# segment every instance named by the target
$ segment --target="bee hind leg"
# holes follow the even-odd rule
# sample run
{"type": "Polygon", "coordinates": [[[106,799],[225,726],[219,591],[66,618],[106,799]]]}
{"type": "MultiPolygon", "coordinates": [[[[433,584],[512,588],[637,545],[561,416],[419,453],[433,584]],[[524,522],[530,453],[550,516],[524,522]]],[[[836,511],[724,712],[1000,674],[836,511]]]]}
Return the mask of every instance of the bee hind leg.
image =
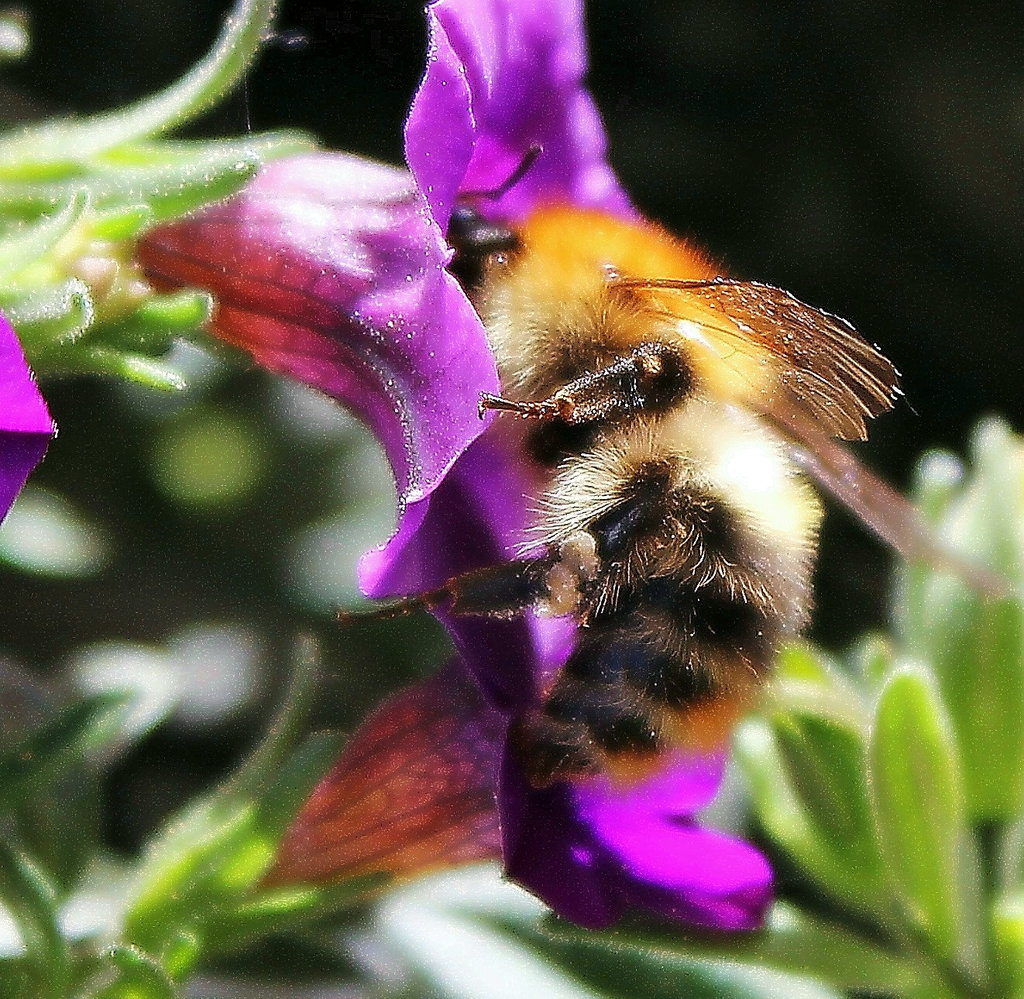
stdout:
{"type": "Polygon", "coordinates": [[[546,599],[548,592],[548,573],[558,560],[557,554],[545,553],[536,557],[516,560],[475,570],[453,577],[440,587],[382,602],[366,610],[340,611],[337,618],[344,623],[358,618],[390,619],[423,610],[443,612],[454,615],[472,615],[508,618],[523,612],[546,599]]]}

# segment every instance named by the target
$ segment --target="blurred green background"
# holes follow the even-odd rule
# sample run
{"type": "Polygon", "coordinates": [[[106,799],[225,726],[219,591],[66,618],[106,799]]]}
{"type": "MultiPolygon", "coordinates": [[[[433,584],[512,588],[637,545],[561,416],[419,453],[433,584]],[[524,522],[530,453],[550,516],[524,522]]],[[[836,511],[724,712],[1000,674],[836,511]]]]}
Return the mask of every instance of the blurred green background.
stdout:
{"type": "MultiPolygon", "coordinates": [[[[1005,4],[653,2],[608,1],[588,5],[593,89],[610,133],[612,162],[642,211],[708,246],[733,273],[777,284],[856,323],[902,370],[908,402],[879,422],[862,454],[869,464],[903,487],[918,452],[934,443],[961,450],[969,427],[984,413],[1000,412],[1021,429],[1024,93],[1019,12],[1005,4]]],[[[442,660],[447,640],[429,620],[337,627],[333,608],[355,600],[354,563],[359,552],[387,536],[393,514],[389,477],[379,451],[355,423],[323,400],[237,362],[184,346],[179,363],[191,377],[191,390],[171,398],[88,378],[43,385],[61,433],[0,536],[0,655],[60,696],[123,672],[147,678],[154,696],[179,699],[174,717],[119,763],[106,783],[102,822],[109,843],[130,850],[169,812],[225,771],[261,728],[295,630],[310,629],[324,640],[326,675],[319,722],[350,729],[383,694],[442,660]]],[[[421,4],[394,0],[282,4],[279,37],[252,72],[246,88],[201,124],[204,136],[296,125],[315,132],[326,145],[400,162],[402,118],[422,68],[425,38],[421,4]]],[[[27,6],[34,49],[0,81],[0,113],[10,125],[48,113],[99,110],[123,104],[170,82],[208,49],[228,4],[163,0],[52,0],[27,6]]],[[[867,535],[838,513],[826,522],[813,636],[834,647],[882,621],[890,558],[867,535]]]]}

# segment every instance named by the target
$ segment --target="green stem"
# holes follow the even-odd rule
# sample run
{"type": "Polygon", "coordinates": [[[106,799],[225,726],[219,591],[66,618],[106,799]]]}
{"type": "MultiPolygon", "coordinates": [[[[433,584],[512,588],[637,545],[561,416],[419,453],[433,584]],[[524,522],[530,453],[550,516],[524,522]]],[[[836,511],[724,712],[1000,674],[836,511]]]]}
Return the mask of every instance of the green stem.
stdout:
{"type": "Polygon", "coordinates": [[[82,162],[124,143],[166,132],[210,108],[242,79],[271,28],[278,0],[239,0],[227,18],[219,38],[207,56],[171,86],[125,109],[70,121],[61,119],[17,131],[0,142],[0,176],[37,175],[41,166],[59,167],[82,162]]]}

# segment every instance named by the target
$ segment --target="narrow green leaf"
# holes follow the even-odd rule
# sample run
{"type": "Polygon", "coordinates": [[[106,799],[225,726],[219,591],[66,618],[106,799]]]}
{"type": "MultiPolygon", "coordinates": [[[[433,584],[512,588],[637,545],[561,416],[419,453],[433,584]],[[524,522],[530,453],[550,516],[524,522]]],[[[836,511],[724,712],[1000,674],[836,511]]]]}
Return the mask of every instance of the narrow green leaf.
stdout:
{"type": "Polygon", "coordinates": [[[654,926],[626,925],[598,933],[586,932],[561,921],[550,918],[544,928],[554,937],[590,942],[616,953],[641,952],[656,960],[683,957],[699,960],[747,965],[816,980],[837,989],[899,995],[909,988],[926,984],[941,986],[934,967],[918,957],[893,951],[845,927],[811,915],[790,904],[779,902],[774,905],[761,932],[741,934],[716,934],[654,926]]]}
{"type": "MultiPolygon", "coordinates": [[[[1024,807],[1024,605],[1019,594],[1002,598],[982,594],[956,578],[918,566],[904,570],[896,611],[897,625],[910,656],[930,662],[951,717],[960,749],[967,810],[975,821],[1012,818],[1024,807]]],[[[973,471],[969,481],[958,488],[943,456],[922,462],[915,493],[926,510],[936,516],[937,531],[956,549],[999,572],[1019,588],[1024,586],[1024,444],[997,420],[980,424],[973,442],[973,471]]]]}
{"type": "Polygon", "coordinates": [[[142,230],[153,222],[153,213],[147,204],[123,204],[108,208],[94,217],[91,227],[93,239],[114,242],[124,242],[137,236],[142,230]]]}
{"type": "Polygon", "coordinates": [[[61,350],[78,338],[91,326],[95,315],[95,308],[89,288],[79,278],[71,278],[58,285],[38,288],[30,292],[10,292],[0,288],[0,303],[7,318],[16,329],[30,363],[37,372],[44,366],[39,362],[50,354],[61,350]]]}
{"type": "Polygon", "coordinates": [[[312,735],[296,750],[275,775],[259,798],[258,807],[258,823],[274,839],[280,838],[321,779],[338,757],[344,740],[342,734],[325,732],[312,735]]]}
{"type": "Polygon", "coordinates": [[[204,926],[204,947],[207,954],[229,954],[267,935],[279,935],[329,918],[336,919],[339,914],[364,904],[369,900],[379,896],[393,884],[387,874],[371,874],[350,879],[342,883],[327,886],[295,885],[258,891],[250,898],[226,904],[211,911],[204,926]]]}
{"type": "Polygon", "coordinates": [[[830,686],[833,681],[832,670],[821,653],[808,642],[791,642],[780,651],[775,661],[775,675],[778,679],[791,682],[808,682],[820,687],[830,686]]]}
{"type": "Polygon", "coordinates": [[[267,735],[244,762],[233,779],[235,787],[243,793],[254,793],[267,784],[273,774],[280,766],[298,739],[314,699],[319,675],[319,650],[315,639],[307,634],[301,634],[294,641],[289,660],[288,686],[273,719],[267,728],[267,735]]]}
{"type": "Polygon", "coordinates": [[[56,119],[20,130],[0,141],[0,175],[11,177],[31,177],[41,169],[57,169],[86,160],[118,145],[169,130],[212,106],[237,83],[253,60],[272,23],[276,7],[276,0],[238,0],[211,52],[189,72],[167,89],[124,109],[77,120],[56,119]]]}
{"type": "Polygon", "coordinates": [[[142,302],[130,315],[116,321],[94,325],[87,344],[63,351],[60,360],[54,355],[49,366],[53,370],[110,374],[154,388],[175,391],[186,387],[183,374],[158,359],[170,351],[177,337],[194,335],[212,312],[212,297],[204,292],[184,290],[166,295],[153,294],[142,302]]]}
{"type": "Polygon", "coordinates": [[[772,720],[781,754],[794,788],[809,819],[827,840],[831,852],[846,859],[846,865],[851,873],[859,872],[862,885],[871,897],[881,895],[883,880],[881,856],[878,849],[865,777],[867,748],[863,733],[821,716],[789,714],[775,714],[772,720]]]}
{"type": "Polygon", "coordinates": [[[871,716],[861,691],[849,678],[844,670],[808,642],[794,642],[783,648],[776,659],[776,672],[767,703],[776,711],[831,719],[835,724],[852,731],[866,732],[871,716]]]}
{"type": "Polygon", "coordinates": [[[57,242],[71,231],[81,220],[88,207],[88,195],[82,191],[69,192],[68,197],[51,212],[30,224],[17,225],[5,232],[0,240],[0,281],[7,281],[18,271],[34,263],[51,251],[57,242]]]}
{"type": "Polygon", "coordinates": [[[150,357],[120,351],[116,349],[97,345],[87,347],[67,355],[62,363],[48,365],[52,372],[110,375],[160,391],[171,392],[183,391],[188,384],[179,371],[150,357]]]}
{"type": "Polygon", "coordinates": [[[103,955],[116,970],[116,978],[87,993],[89,999],[176,999],[177,993],[169,977],[159,963],[136,946],[115,945],[103,955]]]}
{"type": "Polygon", "coordinates": [[[624,947],[616,945],[614,935],[581,936],[572,941],[552,939],[535,929],[512,925],[508,927],[509,936],[556,967],[562,968],[601,996],[612,996],[622,999],[674,999],[682,995],[690,999],[774,999],[779,996],[807,999],[840,999],[843,993],[825,978],[781,971],[767,963],[739,961],[714,955],[707,956],[647,947],[624,947]]]}
{"type": "Polygon", "coordinates": [[[142,303],[130,319],[134,322],[173,335],[199,327],[209,319],[213,306],[212,298],[208,293],[185,289],[180,291],[166,294],[155,294],[142,303]]]}
{"type": "MultiPolygon", "coordinates": [[[[797,999],[839,999],[840,992],[819,982],[742,961],[695,956],[645,942],[636,946],[619,943],[619,929],[597,934],[551,920],[542,922],[544,907],[520,890],[502,883],[494,866],[473,866],[430,878],[396,892],[379,906],[378,923],[380,935],[435,989],[447,996],[487,999],[492,996],[509,994],[577,999],[583,996],[623,999],[773,999],[781,995],[797,999]]],[[[678,939],[680,933],[662,928],[663,934],[678,939]]]]}
{"type": "Polygon", "coordinates": [[[204,911],[224,899],[223,885],[217,881],[224,860],[234,860],[251,840],[253,824],[253,805],[216,792],[212,797],[193,803],[171,820],[160,837],[152,843],[142,863],[135,896],[125,917],[126,937],[152,953],[159,953],[168,941],[177,937],[184,930],[198,930],[204,911]]]}
{"type": "Polygon", "coordinates": [[[63,765],[54,778],[29,799],[20,803],[13,813],[12,818],[16,833],[16,842],[42,866],[62,897],[75,888],[93,858],[101,837],[101,804],[99,783],[91,768],[81,761],[63,765]]]}
{"type": "Polygon", "coordinates": [[[0,754],[0,808],[10,809],[53,780],[58,774],[91,750],[95,750],[120,736],[119,723],[125,716],[128,699],[116,692],[88,698],[75,703],[48,722],[39,727],[10,749],[0,754]]]}
{"type": "Polygon", "coordinates": [[[140,872],[138,893],[126,918],[129,937],[156,954],[181,931],[194,932],[201,948],[220,946],[272,925],[275,916],[300,919],[330,896],[318,888],[311,896],[306,889],[267,892],[257,887],[272,862],[280,839],[295,813],[338,753],[338,737],[325,734],[310,737],[297,751],[293,749],[313,696],[317,672],[316,648],[310,639],[303,638],[296,643],[291,681],[279,713],[268,729],[268,736],[231,780],[220,790],[176,816],[153,847],[140,872]]]}
{"type": "Polygon", "coordinates": [[[161,955],[161,964],[170,979],[175,982],[183,981],[189,975],[201,956],[201,943],[194,933],[184,930],[170,936],[166,943],[161,955]]]}
{"type": "Polygon", "coordinates": [[[854,646],[849,655],[852,673],[861,677],[870,690],[875,691],[880,689],[893,665],[893,652],[891,640],[886,636],[875,633],[868,633],[854,646]]]}
{"type": "Polygon", "coordinates": [[[25,964],[34,999],[66,999],[71,977],[71,958],[68,944],[59,930],[55,892],[43,874],[27,859],[0,840],[0,900],[14,918],[26,950],[25,964]]]}
{"type": "Polygon", "coordinates": [[[30,978],[23,959],[5,959],[0,962],[0,996],[9,997],[13,999],[29,999],[30,978]]]}
{"type": "Polygon", "coordinates": [[[890,880],[911,921],[923,932],[940,958],[976,969],[980,951],[978,902],[979,878],[975,849],[966,822],[959,761],[951,726],[931,677],[921,669],[904,668],[893,674],[880,694],[870,752],[870,783],[880,842],[890,880]]]}
{"type": "MultiPolygon", "coordinates": [[[[966,478],[966,471],[960,459],[947,451],[933,450],[922,455],[916,469],[912,493],[913,500],[927,522],[935,526],[938,534],[942,536],[942,525],[952,503],[963,488],[966,478]]],[[[929,626],[928,591],[935,573],[933,568],[924,563],[908,563],[901,566],[897,582],[896,617],[901,633],[914,649],[926,640],[929,626]]]]}
{"type": "Polygon", "coordinates": [[[298,133],[282,132],[203,142],[167,142],[140,144],[121,148],[95,160],[65,179],[40,181],[0,181],[0,211],[8,217],[30,220],[66,202],[77,191],[85,192],[98,216],[139,210],[142,205],[154,223],[176,217],[210,202],[220,200],[237,191],[253,176],[261,164],[275,158],[309,151],[315,145],[309,138],[298,133]]]}

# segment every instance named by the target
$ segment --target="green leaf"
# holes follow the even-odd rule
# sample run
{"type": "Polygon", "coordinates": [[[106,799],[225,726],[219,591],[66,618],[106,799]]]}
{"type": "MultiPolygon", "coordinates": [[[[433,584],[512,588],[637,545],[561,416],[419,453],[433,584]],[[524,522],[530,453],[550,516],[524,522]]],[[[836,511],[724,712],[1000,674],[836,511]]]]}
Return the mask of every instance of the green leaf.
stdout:
{"type": "Polygon", "coordinates": [[[951,726],[930,676],[922,669],[904,668],[893,673],[880,694],[870,751],[870,785],[881,847],[890,881],[912,923],[923,933],[938,956],[976,973],[980,962],[980,889],[976,850],[966,822],[959,761],[951,726]]]}
{"type": "MultiPolygon", "coordinates": [[[[739,961],[690,955],[646,940],[634,947],[627,931],[623,942],[618,929],[596,934],[554,921],[543,921],[544,907],[519,889],[502,883],[494,866],[473,866],[431,877],[393,894],[380,905],[378,929],[384,939],[434,991],[446,996],[473,999],[509,994],[577,999],[593,996],[621,999],[772,999],[781,995],[801,999],[838,999],[840,992],[803,977],[739,961]]],[[[680,936],[681,930],[662,930],[662,934],[680,936]]]]}
{"type": "Polygon", "coordinates": [[[26,354],[35,369],[39,369],[37,358],[45,358],[48,352],[61,349],[81,336],[92,324],[95,314],[94,303],[88,286],[78,278],[70,278],[58,285],[41,287],[30,292],[13,292],[8,289],[0,289],[0,305],[9,321],[17,330],[26,354]]]}
{"type": "Polygon", "coordinates": [[[229,954],[252,945],[255,940],[271,935],[276,936],[329,918],[336,920],[340,913],[359,906],[380,895],[393,884],[387,874],[372,874],[353,878],[341,883],[327,886],[295,885],[260,890],[247,899],[233,902],[211,910],[204,924],[204,950],[210,954],[229,954]]]}
{"type": "Polygon", "coordinates": [[[75,192],[84,191],[101,219],[107,212],[138,211],[143,205],[155,223],[176,217],[207,203],[225,198],[242,187],[255,173],[259,166],[269,159],[309,150],[311,141],[295,133],[271,133],[230,140],[146,143],[123,147],[94,160],[65,179],[38,181],[0,181],[0,211],[7,216],[33,218],[65,202],[75,192]]]}
{"type": "Polygon", "coordinates": [[[297,740],[313,703],[319,676],[319,650],[316,642],[310,635],[304,634],[296,638],[290,654],[288,684],[280,705],[267,729],[266,736],[243,763],[233,779],[235,788],[241,793],[256,794],[269,783],[284,761],[297,740]]]}
{"type": "Polygon", "coordinates": [[[45,876],[25,857],[0,840],[0,900],[12,915],[20,933],[26,952],[24,963],[32,999],[66,999],[71,977],[71,958],[69,948],[59,929],[55,893],[45,876]]]}
{"type": "Polygon", "coordinates": [[[1014,817],[1024,806],[1024,606],[1018,593],[1024,582],[1024,447],[1005,425],[993,420],[980,424],[973,442],[974,472],[969,482],[957,489],[955,470],[946,456],[932,456],[922,462],[915,491],[917,499],[953,548],[1001,573],[1018,589],[1017,595],[1000,598],[978,592],[959,579],[918,565],[904,570],[896,611],[897,626],[910,656],[931,664],[951,717],[962,757],[962,770],[968,814],[975,820],[994,820],[1014,817]]]}
{"type": "Polygon", "coordinates": [[[294,749],[316,686],[317,652],[310,638],[297,641],[288,691],[263,743],[223,788],[174,817],[143,863],[137,893],[125,921],[128,938],[157,954],[184,932],[195,935],[197,953],[232,949],[260,934],[363,899],[368,890],[383,883],[382,878],[324,888],[303,886],[266,889],[259,884],[272,863],[280,840],[296,813],[339,752],[340,736],[316,734],[294,749]]]}
{"type": "Polygon", "coordinates": [[[48,366],[51,372],[110,375],[154,389],[169,392],[183,391],[187,386],[185,379],[179,371],[153,358],[101,346],[89,346],[66,356],[64,363],[48,366]]]}
{"type": "Polygon", "coordinates": [[[42,171],[56,171],[87,160],[105,151],[128,142],[169,130],[211,107],[239,81],[251,63],[272,23],[276,5],[275,0],[240,0],[226,20],[220,36],[209,54],[189,72],[167,89],[124,109],[77,120],[57,119],[19,130],[0,141],[0,176],[32,178],[42,171]]]}
{"type": "Polygon", "coordinates": [[[1024,896],[1018,893],[997,898],[992,911],[992,931],[996,961],[998,970],[999,994],[1007,999],[1021,999],[1024,995],[1024,896]]]}
{"type": "Polygon", "coordinates": [[[179,371],[158,358],[169,352],[176,337],[194,334],[212,311],[212,298],[206,293],[187,290],[165,295],[154,294],[145,300],[128,316],[115,322],[94,325],[87,343],[70,345],[59,351],[44,352],[41,366],[39,352],[30,352],[40,368],[51,373],[88,373],[114,376],[162,391],[180,391],[186,387],[185,377],[179,371]]]}
{"type": "Polygon", "coordinates": [[[91,224],[93,239],[112,242],[122,242],[136,237],[145,227],[153,222],[153,213],[147,204],[124,204],[108,208],[94,217],[91,224]]]}
{"type": "Polygon", "coordinates": [[[776,675],[770,691],[770,704],[779,710],[832,719],[835,723],[854,731],[866,731],[870,717],[862,692],[835,663],[806,641],[786,645],[776,658],[776,675]]]}
{"type": "Polygon", "coordinates": [[[141,304],[134,314],[122,323],[124,334],[117,338],[123,343],[129,340],[138,350],[147,347],[150,337],[158,337],[160,341],[167,337],[173,337],[195,330],[209,319],[213,305],[211,296],[207,293],[186,289],[168,294],[153,295],[141,304]]]}
{"type": "Polygon", "coordinates": [[[880,690],[893,665],[893,652],[891,640],[886,636],[875,633],[868,633],[850,651],[849,658],[853,674],[862,678],[869,689],[875,691],[880,690]]]}
{"type": "Polygon", "coordinates": [[[20,804],[13,815],[17,843],[29,853],[46,871],[62,898],[75,888],[93,858],[101,833],[101,804],[99,783],[91,768],[80,762],[65,766],[54,780],[32,798],[20,804]]]}
{"type": "Polygon", "coordinates": [[[127,699],[119,694],[107,694],[77,702],[0,752],[0,812],[9,817],[5,825],[12,847],[15,841],[45,867],[48,875],[62,891],[71,890],[86,867],[99,835],[99,791],[95,775],[84,761],[119,739],[128,715],[127,699]]]}
{"type": "MultiPolygon", "coordinates": [[[[803,874],[825,894],[847,910],[882,926],[890,926],[894,915],[890,893],[881,875],[873,833],[858,832],[851,848],[851,840],[837,829],[828,805],[841,785],[852,781],[852,795],[863,797],[863,775],[856,772],[857,740],[836,733],[822,740],[812,735],[812,741],[801,744],[802,725],[794,728],[786,751],[777,730],[766,720],[751,717],[740,726],[734,740],[735,755],[746,777],[759,823],[779,848],[800,868],[803,874]],[[822,746],[832,741],[845,746],[846,758],[833,770],[832,762],[820,756],[822,746]],[[814,788],[811,800],[805,800],[801,791],[814,788]],[[792,771],[793,766],[804,769],[798,778],[792,771]]],[[[811,722],[809,732],[827,723],[811,722]]],[[[853,807],[853,814],[862,813],[863,805],[853,807]]]]}
{"type": "Polygon", "coordinates": [[[176,999],[177,993],[171,980],[160,964],[145,952],[135,946],[115,945],[103,955],[116,971],[116,978],[86,992],[89,999],[176,999]]]}
{"type": "Polygon", "coordinates": [[[150,847],[142,863],[135,897],[125,918],[125,937],[150,952],[158,953],[183,931],[195,932],[201,942],[203,919],[210,909],[236,894],[242,895],[247,885],[225,884],[222,873],[226,866],[238,871],[239,865],[265,867],[270,858],[253,857],[253,848],[260,849],[263,845],[254,832],[254,803],[221,793],[191,804],[171,820],[164,832],[150,847]]]}
{"type": "Polygon", "coordinates": [[[618,953],[640,952],[654,959],[681,958],[743,965],[813,979],[837,989],[899,995],[911,988],[929,984],[942,991],[942,984],[934,968],[918,956],[886,949],[883,945],[841,925],[811,915],[790,904],[781,902],[774,904],[761,931],[741,934],[719,934],[659,926],[626,925],[598,933],[588,933],[554,919],[547,921],[546,930],[556,937],[593,943],[618,953]]]}
{"type": "Polygon", "coordinates": [[[27,999],[30,995],[30,979],[23,960],[19,959],[8,959],[0,961],[0,996],[9,997],[13,999],[27,999]]]}
{"type": "Polygon", "coordinates": [[[51,251],[57,243],[77,226],[88,208],[88,195],[83,191],[73,191],[52,211],[30,224],[17,224],[3,233],[0,239],[0,281],[5,281],[18,271],[34,263],[51,251]]]}
{"type": "Polygon", "coordinates": [[[38,727],[14,746],[0,754],[0,809],[9,809],[37,793],[72,763],[78,761],[86,752],[97,749],[119,737],[121,720],[125,717],[128,699],[116,693],[96,696],[75,703],[48,722],[38,727]]]}
{"type": "Polygon", "coordinates": [[[806,714],[775,714],[772,719],[780,752],[795,791],[808,818],[827,841],[830,852],[844,858],[849,880],[859,880],[867,897],[881,898],[883,881],[882,863],[877,844],[865,776],[867,751],[864,733],[825,717],[806,714]]]}

